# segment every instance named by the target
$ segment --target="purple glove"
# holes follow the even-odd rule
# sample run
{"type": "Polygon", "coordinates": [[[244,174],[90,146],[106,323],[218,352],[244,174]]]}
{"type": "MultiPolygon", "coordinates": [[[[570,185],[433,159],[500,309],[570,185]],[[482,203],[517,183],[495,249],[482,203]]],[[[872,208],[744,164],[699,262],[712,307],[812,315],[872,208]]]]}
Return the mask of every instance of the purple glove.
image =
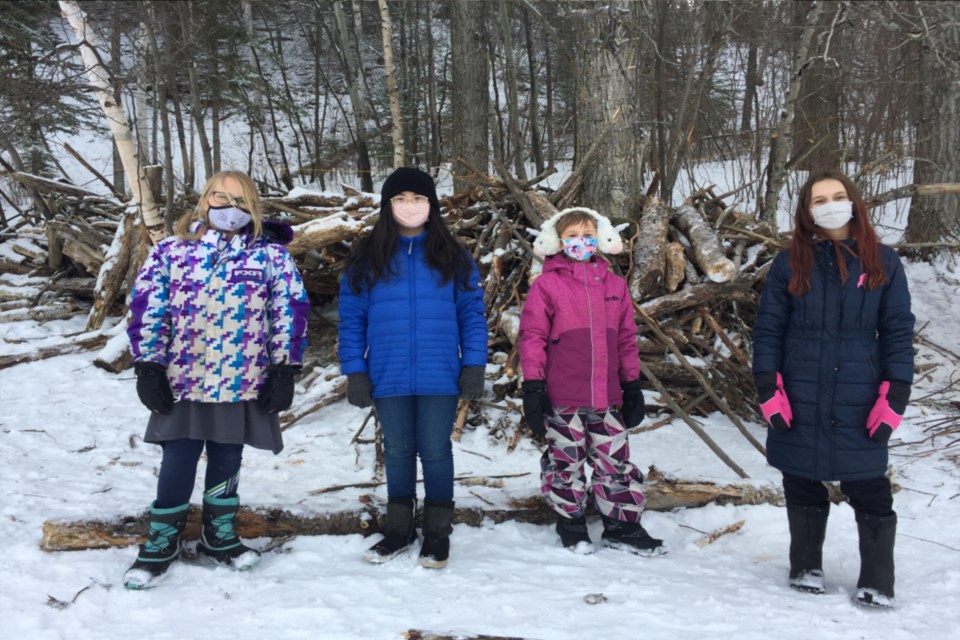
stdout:
{"type": "Polygon", "coordinates": [[[785,433],[791,428],[792,418],[792,412],[789,401],[784,389],[782,377],[779,372],[756,373],[754,377],[761,410],[765,419],[773,430],[779,433],[785,433]]]}
{"type": "Polygon", "coordinates": [[[881,443],[886,443],[902,421],[910,393],[910,385],[896,381],[890,382],[884,381],[880,384],[878,399],[868,416],[866,426],[871,440],[881,443]]]}

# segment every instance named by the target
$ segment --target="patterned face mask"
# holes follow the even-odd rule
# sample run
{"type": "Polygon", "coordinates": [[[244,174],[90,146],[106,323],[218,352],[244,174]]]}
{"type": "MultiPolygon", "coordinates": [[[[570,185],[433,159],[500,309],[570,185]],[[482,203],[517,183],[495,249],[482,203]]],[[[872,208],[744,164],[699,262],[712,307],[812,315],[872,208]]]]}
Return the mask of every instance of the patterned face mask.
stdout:
{"type": "Polygon", "coordinates": [[[566,238],[562,240],[564,254],[573,259],[579,261],[587,261],[596,253],[598,244],[597,238],[586,236],[572,238],[566,238]]]}
{"type": "Polygon", "coordinates": [[[233,206],[229,206],[215,207],[211,206],[208,210],[208,217],[211,225],[217,229],[224,231],[235,231],[241,229],[251,222],[252,218],[250,214],[243,210],[233,206]]]}

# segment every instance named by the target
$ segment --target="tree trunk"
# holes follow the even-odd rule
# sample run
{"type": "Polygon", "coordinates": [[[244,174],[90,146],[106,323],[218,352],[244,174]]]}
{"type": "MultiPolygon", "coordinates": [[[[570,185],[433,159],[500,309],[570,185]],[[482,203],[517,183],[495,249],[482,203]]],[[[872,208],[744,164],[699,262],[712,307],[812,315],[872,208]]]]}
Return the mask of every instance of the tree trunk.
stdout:
{"type": "Polygon", "coordinates": [[[392,124],[392,137],[394,149],[393,156],[393,167],[396,168],[404,166],[405,151],[404,146],[404,131],[393,57],[392,34],[392,26],[389,9],[386,0],[378,0],[381,20],[381,34],[384,53],[384,65],[387,78],[392,124]]]}
{"type": "MultiPolygon", "coordinates": [[[[938,32],[927,33],[920,43],[919,78],[918,88],[919,106],[916,127],[917,144],[915,153],[913,182],[918,185],[960,182],[960,84],[956,79],[960,73],[960,3],[944,3],[924,2],[919,5],[929,21],[937,15],[938,32]]],[[[905,238],[909,242],[931,242],[960,239],[960,193],[914,197],[911,204],[905,238]]]]}
{"type": "Polygon", "coordinates": [[[347,77],[354,123],[354,132],[357,155],[357,170],[362,192],[373,192],[372,176],[364,115],[364,105],[362,71],[353,49],[349,43],[349,35],[341,0],[335,0],[333,4],[337,29],[339,44],[342,56],[342,63],[347,77]]]}
{"type": "Polygon", "coordinates": [[[790,144],[790,133],[793,128],[797,101],[800,95],[802,76],[810,62],[809,56],[823,8],[823,2],[815,2],[803,22],[805,26],[799,38],[797,53],[791,74],[788,93],[780,112],[779,123],[771,139],[767,181],[763,202],[762,217],[778,230],[777,217],[780,193],[786,178],[786,161],[790,144]]]}
{"type": "Polygon", "coordinates": [[[577,15],[575,52],[577,61],[576,80],[577,89],[576,102],[578,125],[576,137],[575,166],[581,161],[589,148],[609,124],[611,128],[605,146],[599,150],[597,161],[586,167],[580,200],[606,216],[635,218],[643,192],[641,165],[648,137],[640,126],[637,104],[628,73],[638,62],[638,43],[636,38],[628,37],[624,22],[632,4],[624,0],[613,0],[602,5],[588,5],[577,15]]]}
{"type": "Polygon", "coordinates": [[[536,46],[533,36],[533,29],[528,8],[524,8],[523,17],[525,32],[530,86],[527,104],[529,109],[530,135],[530,148],[537,175],[543,173],[545,169],[540,128],[539,97],[539,75],[536,60],[536,46]]]}
{"type": "Polygon", "coordinates": [[[489,168],[488,118],[490,101],[488,84],[489,78],[485,30],[486,12],[484,2],[472,2],[468,0],[452,0],[449,4],[451,15],[450,37],[451,41],[452,103],[452,156],[455,193],[471,187],[472,179],[471,170],[486,172],[489,168]],[[458,159],[464,161],[466,165],[459,163],[458,159]]]}
{"type": "Polygon", "coordinates": [[[639,222],[638,240],[633,247],[633,267],[629,276],[629,286],[632,299],[638,301],[650,298],[661,290],[664,278],[665,264],[664,246],[667,241],[667,233],[669,226],[669,209],[663,204],[656,200],[646,206],[639,222]]]}
{"type": "Polygon", "coordinates": [[[133,195],[132,205],[138,207],[153,243],[163,239],[167,234],[160,211],[148,188],[143,168],[138,160],[131,129],[121,104],[116,101],[107,71],[103,66],[96,52],[99,42],[98,35],[87,27],[86,15],[81,11],[74,0],[60,0],[59,4],[62,12],[75,32],[77,38],[83,45],[79,47],[92,86],[107,120],[120,153],[133,195]]]}
{"type": "Polygon", "coordinates": [[[506,86],[508,110],[508,127],[509,143],[506,147],[510,158],[513,162],[515,175],[519,180],[526,180],[527,176],[524,164],[525,157],[523,140],[521,136],[519,123],[520,119],[519,101],[518,74],[516,61],[513,48],[512,29],[506,0],[500,0],[499,10],[504,49],[504,63],[507,81],[506,86]]]}
{"type": "MultiPolygon", "coordinates": [[[[789,168],[807,171],[829,169],[840,169],[841,163],[839,132],[839,111],[843,80],[839,63],[832,57],[837,53],[827,48],[813,60],[801,76],[800,91],[792,134],[794,161],[789,168]]],[[[825,47],[837,48],[845,34],[837,32],[835,26],[841,19],[846,10],[845,3],[836,3],[836,12],[821,14],[817,30],[827,32],[825,47]]],[[[802,16],[808,10],[809,0],[792,4],[798,17],[796,22],[802,25],[802,16]]]]}

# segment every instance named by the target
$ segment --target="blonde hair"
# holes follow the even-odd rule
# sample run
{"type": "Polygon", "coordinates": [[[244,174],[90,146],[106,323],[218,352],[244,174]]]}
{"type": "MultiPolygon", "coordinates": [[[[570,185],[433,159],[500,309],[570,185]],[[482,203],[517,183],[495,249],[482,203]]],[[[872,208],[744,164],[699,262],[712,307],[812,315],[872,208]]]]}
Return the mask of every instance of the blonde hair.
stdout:
{"type": "Polygon", "coordinates": [[[594,231],[598,230],[597,220],[591,215],[583,211],[571,211],[558,219],[554,225],[558,236],[562,235],[567,228],[576,225],[588,224],[593,227],[594,231]]]}
{"type": "Polygon", "coordinates": [[[181,216],[176,225],[175,232],[183,240],[198,240],[210,225],[208,215],[208,199],[211,192],[217,189],[227,179],[233,179],[239,183],[246,203],[245,209],[250,213],[252,220],[254,237],[259,237],[262,232],[262,207],[256,185],[248,175],[239,171],[228,170],[216,173],[208,179],[200,195],[196,208],[192,211],[181,216]],[[192,231],[191,227],[196,220],[202,222],[204,226],[192,231]]]}

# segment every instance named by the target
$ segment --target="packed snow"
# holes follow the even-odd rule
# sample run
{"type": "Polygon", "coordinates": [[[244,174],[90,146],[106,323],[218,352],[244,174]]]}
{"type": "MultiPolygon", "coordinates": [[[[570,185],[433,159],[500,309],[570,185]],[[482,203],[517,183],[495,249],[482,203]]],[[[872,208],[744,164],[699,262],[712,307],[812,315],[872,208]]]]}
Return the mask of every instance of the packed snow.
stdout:
{"type": "MultiPolygon", "coordinates": [[[[89,351],[0,369],[0,443],[1,539],[6,542],[0,604],[5,637],[40,639],[213,637],[224,638],[399,639],[409,628],[456,634],[549,639],[765,638],[894,639],[960,638],[960,462],[956,434],[930,439],[934,422],[957,415],[958,390],[943,391],[956,377],[956,340],[947,319],[960,316],[960,266],[946,258],[933,263],[907,263],[920,335],[918,364],[930,364],[918,378],[914,398],[929,397],[911,406],[893,441],[892,459],[898,515],[896,608],[889,612],[867,611],[851,603],[859,568],[856,527],[851,509],[844,503],[832,509],[824,552],[827,594],[819,596],[798,593],[787,587],[787,519],[782,506],[713,506],[644,515],[646,528],[669,545],[669,555],[647,559],[606,548],[586,557],[561,549],[552,526],[511,523],[454,527],[450,564],[442,571],[420,568],[414,551],[380,567],[361,561],[362,552],[376,539],[359,535],[299,537],[266,554],[259,568],[242,574],[180,562],[158,588],[137,593],[124,588],[120,578],[137,553],[136,547],[53,553],[38,548],[45,520],[115,519],[142,512],[154,497],[160,448],[141,441],[148,413],[137,401],[132,373],[114,375],[93,367],[89,351]],[[696,544],[705,534],[743,520],[743,528],[702,547],[696,544]]],[[[355,509],[364,493],[385,499],[385,488],[344,490],[312,496],[311,490],[373,479],[373,444],[349,444],[367,413],[340,401],[304,418],[285,432],[285,449],[278,455],[247,448],[240,486],[241,502],[252,507],[277,507],[303,515],[355,509]]],[[[780,477],[720,413],[700,420],[705,429],[751,477],[744,482],[711,453],[682,421],[632,436],[632,458],[643,470],[652,464],[670,476],[716,482],[777,485],[780,477]]],[[[482,427],[466,431],[454,450],[458,476],[524,475],[504,479],[502,487],[457,483],[458,506],[497,508],[537,492],[539,448],[525,436],[513,451],[482,427]]],[[[7,323],[0,343],[0,355],[23,353],[82,332],[85,313],[66,321],[7,323]]],[[[314,385],[293,407],[305,408],[323,389],[314,385]]],[[[601,523],[591,520],[591,534],[599,542],[601,523]]],[[[751,424],[754,435],[763,437],[763,426],[751,424]]],[[[257,538],[251,544],[262,548],[271,541],[257,538]]],[[[519,415],[506,415],[513,430],[519,415]]],[[[200,501],[200,479],[192,501],[200,501]]]]}

